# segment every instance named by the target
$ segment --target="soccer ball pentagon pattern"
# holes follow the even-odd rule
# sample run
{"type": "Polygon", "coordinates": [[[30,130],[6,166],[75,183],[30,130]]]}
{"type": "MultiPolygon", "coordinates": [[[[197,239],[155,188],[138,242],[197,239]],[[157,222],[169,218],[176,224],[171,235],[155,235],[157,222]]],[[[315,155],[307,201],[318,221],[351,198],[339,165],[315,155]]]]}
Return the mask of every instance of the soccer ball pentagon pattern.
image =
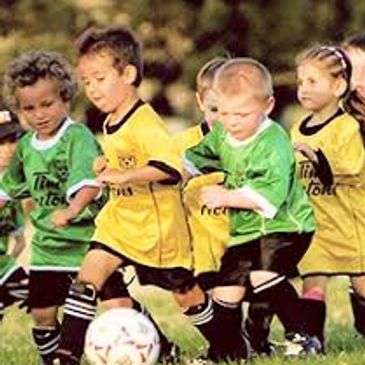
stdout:
{"type": "Polygon", "coordinates": [[[85,348],[85,353],[89,362],[93,365],[153,365],[157,360],[160,351],[159,338],[156,329],[152,323],[147,317],[133,309],[125,308],[114,308],[105,312],[95,319],[90,325],[86,335],[85,348]]]}

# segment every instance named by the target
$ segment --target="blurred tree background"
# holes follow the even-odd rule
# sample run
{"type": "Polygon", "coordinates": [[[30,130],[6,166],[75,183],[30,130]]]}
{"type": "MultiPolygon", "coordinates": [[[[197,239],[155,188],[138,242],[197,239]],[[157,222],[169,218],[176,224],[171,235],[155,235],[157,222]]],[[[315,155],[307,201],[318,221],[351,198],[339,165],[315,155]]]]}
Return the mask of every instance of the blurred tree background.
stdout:
{"type": "MultiPolygon", "coordinates": [[[[363,30],[365,23],[365,1],[361,0],[131,0],[0,0],[0,70],[2,71],[13,58],[30,49],[42,48],[59,51],[72,61],[72,42],[81,31],[91,25],[107,26],[112,24],[130,27],[138,36],[143,46],[145,65],[145,78],[141,90],[143,97],[151,102],[166,118],[177,117],[194,124],[198,117],[194,97],[195,77],[200,67],[211,58],[217,56],[248,56],[256,58],[268,66],[274,76],[277,104],[274,116],[280,117],[287,106],[295,103],[295,83],[294,60],[298,51],[315,43],[338,42],[348,35],[363,30]]],[[[80,96],[76,111],[81,117],[87,109],[85,116],[95,129],[100,120],[98,112],[87,107],[80,96]]]]}

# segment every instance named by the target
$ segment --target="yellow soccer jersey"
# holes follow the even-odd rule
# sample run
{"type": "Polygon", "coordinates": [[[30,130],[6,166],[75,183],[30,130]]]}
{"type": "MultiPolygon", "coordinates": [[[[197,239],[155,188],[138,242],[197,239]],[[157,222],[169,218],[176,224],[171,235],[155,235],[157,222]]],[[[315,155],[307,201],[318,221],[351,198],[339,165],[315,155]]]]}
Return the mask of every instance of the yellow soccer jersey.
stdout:
{"type": "Polygon", "coordinates": [[[317,274],[340,274],[365,273],[365,206],[364,202],[365,192],[363,184],[365,183],[364,170],[365,156],[363,142],[359,130],[359,123],[347,113],[339,111],[335,117],[329,119],[322,127],[318,126],[306,127],[308,119],[293,127],[291,132],[293,143],[306,143],[314,149],[322,152],[329,164],[333,177],[333,184],[329,186],[322,184],[315,171],[312,164],[300,153],[295,154],[298,160],[301,180],[309,196],[313,206],[317,223],[317,227],[312,244],[299,265],[300,272],[304,275],[317,274]]]}
{"type": "MultiPolygon", "coordinates": [[[[194,268],[197,274],[205,272],[218,270],[220,265],[220,260],[224,252],[225,246],[229,236],[229,231],[228,208],[223,208],[209,209],[200,202],[200,191],[202,187],[222,183],[224,178],[224,174],[219,172],[195,177],[189,181],[184,190],[184,201],[187,211],[189,225],[192,238],[194,261],[194,268]]],[[[199,143],[209,131],[209,129],[205,122],[202,124],[192,127],[174,137],[175,141],[175,146],[178,148],[180,156],[184,154],[185,150],[199,143]]]]}
{"type": "MultiPolygon", "coordinates": [[[[96,229],[93,240],[100,242],[138,263],[154,267],[168,268],[179,267],[191,268],[192,260],[190,241],[184,210],[182,205],[179,187],[160,183],[142,182],[111,186],[110,199],[96,218],[96,229]]],[[[108,126],[108,120],[104,126],[103,150],[109,167],[125,171],[132,168],[138,168],[152,162],[166,166],[180,172],[182,168],[182,161],[172,146],[172,139],[168,134],[164,123],[149,105],[138,102],[124,119],[115,126],[108,126]]]]}

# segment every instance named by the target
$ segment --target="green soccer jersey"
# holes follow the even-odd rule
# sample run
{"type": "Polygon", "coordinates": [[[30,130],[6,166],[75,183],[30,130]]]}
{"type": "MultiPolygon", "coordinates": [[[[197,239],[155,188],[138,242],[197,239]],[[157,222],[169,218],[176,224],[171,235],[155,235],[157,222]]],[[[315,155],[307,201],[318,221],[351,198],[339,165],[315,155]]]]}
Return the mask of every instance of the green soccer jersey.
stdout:
{"type": "Polygon", "coordinates": [[[20,201],[10,201],[12,202],[7,202],[5,207],[0,211],[0,284],[12,272],[18,267],[18,265],[13,257],[7,254],[8,248],[9,236],[12,235],[23,234],[24,228],[24,215],[22,207],[20,201]]]}
{"type": "Polygon", "coordinates": [[[225,188],[232,190],[239,190],[243,197],[248,197],[260,207],[257,211],[242,209],[230,209],[230,246],[244,243],[272,233],[299,232],[310,232],[314,230],[314,216],[306,195],[299,182],[297,172],[294,154],[291,143],[285,131],[276,123],[267,118],[258,130],[255,135],[243,141],[234,140],[223,128],[220,123],[216,123],[211,131],[200,144],[187,150],[185,157],[186,167],[190,173],[196,174],[220,170],[225,172],[225,188]]]}
{"type": "Polygon", "coordinates": [[[0,198],[15,199],[24,196],[25,186],[36,205],[30,215],[34,230],[31,247],[31,257],[30,268],[34,270],[76,270],[80,265],[83,257],[88,249],[88,244],[94,230],[93,220],[100,207],[102,199],[96,200],[90,204],[73,220],[67,226],[59,228],[54,227],[51,221],[53,211],[67,207],[69,199],[82,188],[86,186],[98,186],[92,171],[92,164],[94,160],[100,153],[100,148],[92,134],[84,125],[74,122],[70,119],[66,119],[54,137],[44,141],[37,139],[35,132],[30,131],[18,142],[16,151],[0,182],[0,198]]]}

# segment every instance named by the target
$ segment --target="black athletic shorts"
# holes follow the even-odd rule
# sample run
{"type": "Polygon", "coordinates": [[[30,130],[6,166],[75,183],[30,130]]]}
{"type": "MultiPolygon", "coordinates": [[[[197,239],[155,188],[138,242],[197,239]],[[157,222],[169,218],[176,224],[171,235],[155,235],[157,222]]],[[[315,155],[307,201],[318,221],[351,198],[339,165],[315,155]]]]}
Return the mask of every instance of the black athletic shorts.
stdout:
{"type": "MultiPolygon", "coordinates": [[[[53,306],[59,306],[63,305],[67,296],[69,288],[73,280],[77,277],[77,272],[63,271],[43,271],[31,270],[29,274],[29,296],[28,300],[30,308],[45,308],[53,306]]],[[[121,272],[115,271],[107,280],[99,294],[101,301],[105,300],[129,296],[127,289],[123,283],[123,276],[121,272]]]]}
{"type": "Polygon", "coordinates": [[[131,265],[135,268],[139,281],[141,285],[154,285],[173,292],[183,293],[191,289],[195,284],[195,280],[193,271],[182,267],[166,268],[160,268],[152,267],[140,264],[128,258],[109,247],[101,243],[93,241],[90,246],[90,250],[96,249],[100,249],[110,253],[122,259],[121,267],[131,265]]]}
{"type": "Polygon", "coordinates": [[[266,270],[276,272],[281,275],[290,276],[295,272],[298,263],[309,247],[313,233],[276,233],[265,236],[253,241],[227,248],[222,258],[219,274],[218,285],[223,286],[235,285],[244,286],[249,286],[249,275],[252,270],[266,270]]]}

